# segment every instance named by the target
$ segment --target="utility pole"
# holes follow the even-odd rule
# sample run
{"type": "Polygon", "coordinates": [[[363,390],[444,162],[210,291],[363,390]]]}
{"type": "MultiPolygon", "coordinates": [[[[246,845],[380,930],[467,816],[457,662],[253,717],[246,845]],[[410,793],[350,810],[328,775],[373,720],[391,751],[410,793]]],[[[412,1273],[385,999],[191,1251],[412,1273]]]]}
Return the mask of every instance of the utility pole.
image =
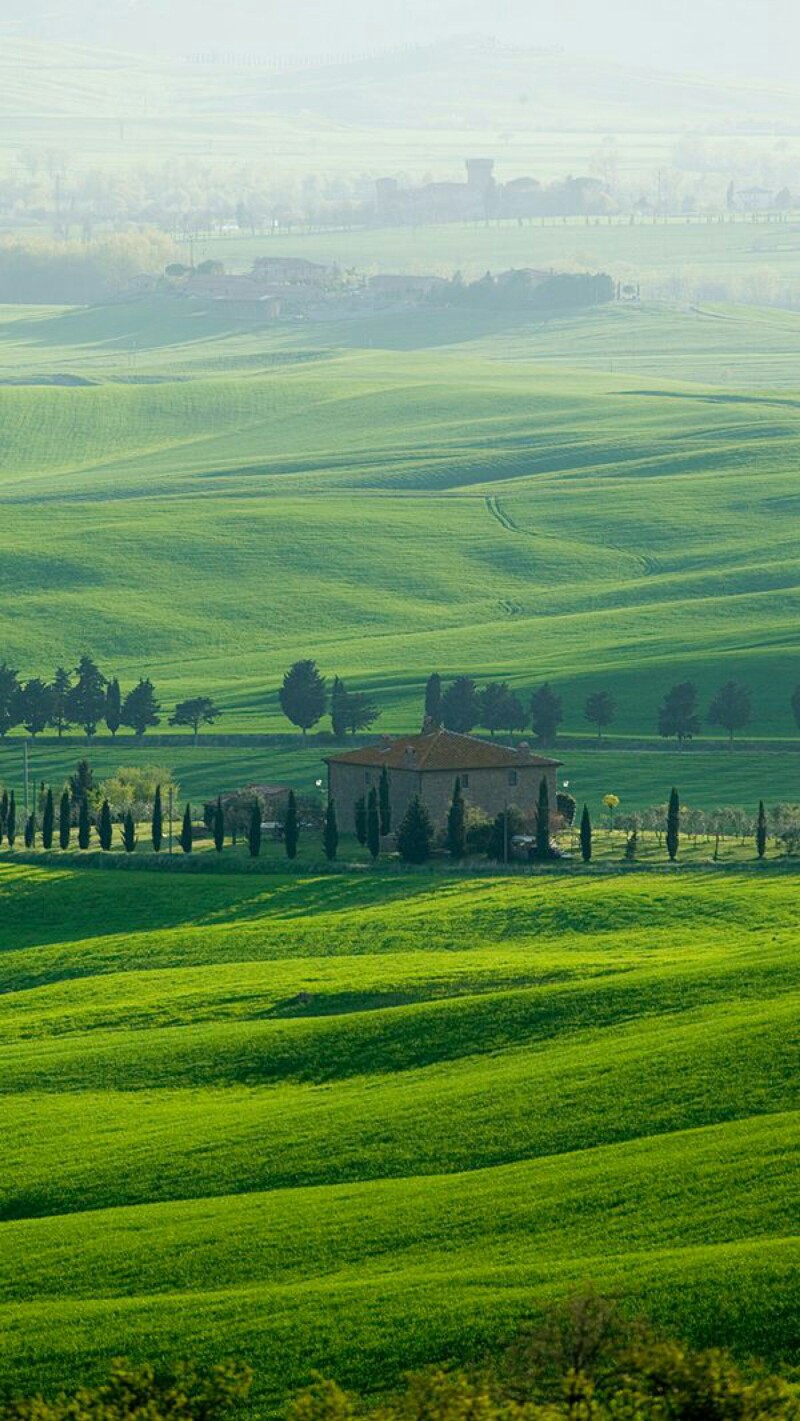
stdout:
{"type": "Polygon", "coordinates": [[[29,812],[29,759],[28,742],[26,738],[23,745],[24,755],[24,809],[26,820],[29,812]]]}

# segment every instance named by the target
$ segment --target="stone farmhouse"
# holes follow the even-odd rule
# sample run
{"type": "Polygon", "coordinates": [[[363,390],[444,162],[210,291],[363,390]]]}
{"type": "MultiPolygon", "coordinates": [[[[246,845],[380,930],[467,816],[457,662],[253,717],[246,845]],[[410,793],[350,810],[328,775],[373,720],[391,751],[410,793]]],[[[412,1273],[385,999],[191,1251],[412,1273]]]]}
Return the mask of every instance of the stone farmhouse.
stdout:
{"type": "Polygon", "coordinates": [[[384,766],[388,774],[394,824],[398,825],[414,795],[419,795],[436,827],[445,824],[456,778],[460,779],[466,805],[493,817],[512,804],[527,815],[535,811],[542,777],[547,779],[551,805],[555,807],[559,761],[532,753],[526,742],[512,747],[435,727],[418,735],[394,739],[386,737],[374,745],[327,756],[329,794],[335,799],[340,826],[348,832],[354,828],[356,802],[378,786],[384,766]]]}

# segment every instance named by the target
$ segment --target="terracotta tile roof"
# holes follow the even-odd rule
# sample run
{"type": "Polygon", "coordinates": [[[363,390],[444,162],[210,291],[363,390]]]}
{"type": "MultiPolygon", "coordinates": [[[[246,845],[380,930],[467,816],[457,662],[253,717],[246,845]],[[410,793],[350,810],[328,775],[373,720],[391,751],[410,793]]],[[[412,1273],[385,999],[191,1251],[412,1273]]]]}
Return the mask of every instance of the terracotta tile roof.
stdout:
{"type": "Polygon", "coordinates": [[[513,748],[475,737],[441,729],[429,733],[390,740],[386,738],[373,745],[325,757],[326,763],[362,765],[377,768],[412,769],[416,771],[464,771],[492,768],[535,766],[557,766],[562,762],[531,753],[523,741],[519,747],[513,748]]]}

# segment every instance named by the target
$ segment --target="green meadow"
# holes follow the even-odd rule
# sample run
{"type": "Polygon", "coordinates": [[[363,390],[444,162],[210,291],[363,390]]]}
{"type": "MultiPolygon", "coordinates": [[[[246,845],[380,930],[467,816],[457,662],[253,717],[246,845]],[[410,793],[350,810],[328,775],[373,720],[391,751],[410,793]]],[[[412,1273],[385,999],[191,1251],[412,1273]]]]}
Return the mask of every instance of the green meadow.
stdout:
{"type": "Polygon", "coordinates": [[[493,1347],[551,1299],[592,1279],[694,1339],[785,1362],[798,1344],[796,883],[786,875],[658,875],[558,880],[332,878],[112,872],[0,865],[2,1131],[0,1289],[3,1381],[47,1388],[101,1372],[108,1356],[241,1356],[257,1368],[256,1410],[271,1409],[316,1366],[368,1391],[390,1384],[407,1366],[493,1347]]]}

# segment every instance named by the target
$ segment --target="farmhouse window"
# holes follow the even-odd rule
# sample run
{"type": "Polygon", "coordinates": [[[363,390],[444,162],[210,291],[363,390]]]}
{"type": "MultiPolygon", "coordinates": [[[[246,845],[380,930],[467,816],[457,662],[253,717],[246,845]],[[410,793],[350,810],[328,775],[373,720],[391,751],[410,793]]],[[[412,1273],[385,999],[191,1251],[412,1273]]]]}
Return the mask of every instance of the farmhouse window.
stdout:
{"type": "Polygon", "coordinates": [[[508,774],[508,782],[510,786],[516,786],[518,782],[518,775],[517,771],[512,769],[508,774]]]}
{"type": "Polygon", "coordinates": [[[461,777],[462,788],[469,788],[469,775],[464,773],[461,777]]]}

